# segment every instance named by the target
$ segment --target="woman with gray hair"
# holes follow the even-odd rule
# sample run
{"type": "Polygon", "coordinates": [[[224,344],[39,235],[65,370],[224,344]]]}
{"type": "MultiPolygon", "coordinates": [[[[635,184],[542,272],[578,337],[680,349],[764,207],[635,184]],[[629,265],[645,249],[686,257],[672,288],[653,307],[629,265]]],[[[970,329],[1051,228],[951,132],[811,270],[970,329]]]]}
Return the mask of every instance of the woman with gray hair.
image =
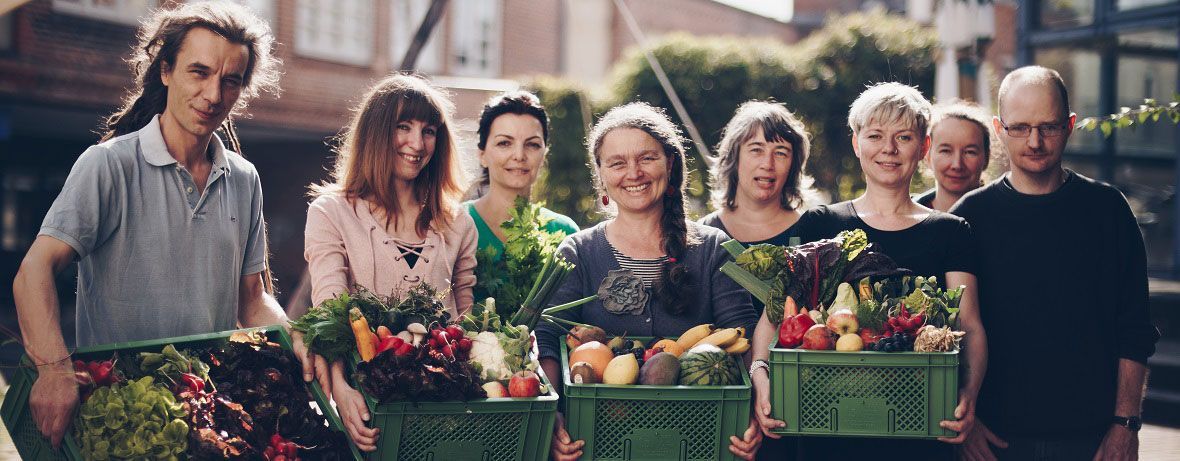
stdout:
{"type": "MultiPolygon", "coordinates": [[[[731,257],[720,245],[728,238],[722,231],[685,219],[684,195],[686,174],[684,140],[675,124],[658,108],[639,102],[615,107],[602,116],[589,133],[587,144],[595,185],[604,207],[610,207],[610,217],[601,223],[568,236],[559,247],[559,254],[575,266],[550,300],[551,305],[559,305],[609,290],[621,295],[600,297],[577,308],[556,314],[568,321],[598,326],[608,334],[673,338],[700,324],[751,329],[757,318],[748,292],[718,270],[731,257]]],[[[559,413],[551,445],[551,458],[560,461],[601,457],[603,452],[623,449],[623,440],[611,445],[599,438],[585,454],[583,441],[573,440],[565,427],[563,416],[559,413]]],[[[559,340],[563,329],[543,322],[535,328],[540,362],[547,376],[556,378],[561,376],[559,340]]],[[[729,450],[743,459],[752,459],[762,439],[754,420],[740,434],[719,434],[729,439],[729,450]]],[[[714,451],[709,458],[721,458],[717,440],[690,438],[690,450],[714,451]]],[[[632,453],[637,460],[646,457],[632,453]]]]}
{"type": "MultiPolygon", "coordinates": [[[[881,83],[868,88],[851,105],[848,122],[852,132],[852,146],[864,175],[866,191],[855,199],[810,210],[802,217],[799,232],[804,243],[832,237],[845,230],[863,229],[876,250],[889,256],[901,267],[911,270],[916,275],[937,276],[943,286],[966,286],[960,305],[960,329],[967,332],[964,356],[965,379],[961,380],[960,401],[953,414],[959,419],[941,422],[941,426],[960,433],[958,437],[939,439],[949,443],[961,443],[974,424],[976,399],[986,368],[986,340],[977,304],[973,232],[962,218],[926,208],[914,202],[909,195],[911,180],[930,145],[928,130],[932,107],[916,88],[898,83],[881,83]]],[[[785,426],[787,422],[770,419],[769,381],[759,361],[768,359],[768,349],[778,330],[764,316],[755,332],[753,378],[755,393],[755,413],[764,430],[785,426]]],[[[805,438],[800,440],[800,450],[806,459],[850,459],[870,453],[881,453],[884,441],[863,439],[827,439],[805,438]]],[[[954,455],[947,446],[919,440],[895,441],[886,443],[915,459],[949,459],[954,455]]]]}

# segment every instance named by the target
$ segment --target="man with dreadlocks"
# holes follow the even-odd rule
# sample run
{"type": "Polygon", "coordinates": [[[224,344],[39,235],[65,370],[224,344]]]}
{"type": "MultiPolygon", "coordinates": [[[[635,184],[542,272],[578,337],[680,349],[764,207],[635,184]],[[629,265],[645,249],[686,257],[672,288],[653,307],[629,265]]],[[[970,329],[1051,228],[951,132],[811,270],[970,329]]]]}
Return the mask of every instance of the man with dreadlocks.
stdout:
{"type": "MultiPolygon", "coordinates": [[[[274,298],[268,264],[260,179],[253,165],[242,157],[230,118],[263,90],[278,93],[278,60],[272,56],[273,38],[268,25],[247,10],[230,2],[187,3],[175,9],[157,11],[142,27],[130,62],[137,82],[120,110],[108,118],[102,140],[79,156],[14,279],[14,295],[26,351],[39,369],[28,403],[38,429],[58,446],[79,399],[69,352],[62,333],[54,276],[72,262],[78,261],[76,343],[83,346],[213,332],[242,326],[285,325],[288,318],[274,298]],[[223,129],[230,148],[213,132],[223,129]]],[[[323,360],[309,355],[299,336],[294,349],[304,363],[305,380],[321,375],[321,384],[329,384],[323,360]]]]}

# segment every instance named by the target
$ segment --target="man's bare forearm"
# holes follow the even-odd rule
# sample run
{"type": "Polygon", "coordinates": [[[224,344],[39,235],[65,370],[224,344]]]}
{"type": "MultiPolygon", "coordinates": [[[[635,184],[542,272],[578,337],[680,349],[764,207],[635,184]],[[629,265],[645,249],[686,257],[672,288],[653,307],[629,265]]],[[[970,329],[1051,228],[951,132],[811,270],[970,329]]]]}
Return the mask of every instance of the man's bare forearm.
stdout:
{"type": "Polygon", "coordinates": [[[1116,416],[1140,416],[1142,404],[1145,394],[1147,378],[1147,368],[1144,364],[1128,359],[1119,359],[1118,375],[1118,390],[1116,404],[1116,416]]]}
{"type": "Polygon", "coordinates": [[[22,264],[13,283],[13,291],[19,324],[26,351],[36,365],[50,365],[60,363],[68,359],[69,351],[66,346],[61,328],[60,315],[60,306],[54,279],[55,269],[51,262],[34,260],[27,257],[22,264]]]}

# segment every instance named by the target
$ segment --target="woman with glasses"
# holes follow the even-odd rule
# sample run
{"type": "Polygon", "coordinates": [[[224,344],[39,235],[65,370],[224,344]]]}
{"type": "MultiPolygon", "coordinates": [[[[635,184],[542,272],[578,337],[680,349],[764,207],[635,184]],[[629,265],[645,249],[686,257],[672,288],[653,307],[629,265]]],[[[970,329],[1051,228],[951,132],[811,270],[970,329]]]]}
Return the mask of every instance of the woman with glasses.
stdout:
{"type": "Polygon", "coordinates": [[[931,148],[926,157],[927,165],[934,174],[936,187],[914,199],[919,203],[928,208],[946,212],[965,194],[983,185],[982,177],[991,160],[994,136],[989,123],[990,117],[976,104],[963,101],[934,105],[931,126],[931,148]]]}
{"type": "MultiPolygon", "coordinates": [[[[948,286],[966,285],[960,306],[960,329],[967,332],[962,363],[966,370],[955,411],[956,420],[942,422],[943,426],[961,434],[941,441],[958,444],[974,424],[975,402],[986,367],[986,341],[977,306],[973,234],[965,221],[960,218],[924,207],[911,200],[909,189],[913,175],[929,147],[928,127],[931,114],[931,105],[915,88],[897,83],[883,83],[868,88],[851,105],[848,122],[852,132],[852,146],[864,175],[866,191],[856,199],[810,210],[802,217],[800,233],[804,242],[834,237],[843,230],[863,229],[877,250],[889,256],[900,266],[920,275],[935,275],[948,286]]],[[[954,455],[950,446],[931,441],[830,438],[802,438],[799,443],[805,459],[859,459],[884,453],[895,456],[898,452],[911,459],[950,459],[954,455]]],[[[751,367],[756,400],[755,415],[765,430],[786,426],[786,422],[771,419],[768,394],[771,383],[759,360],[767,360],[770,346],[778,331],[763,315],[755,334],[754,353],[755,365],[751,367]]]]}

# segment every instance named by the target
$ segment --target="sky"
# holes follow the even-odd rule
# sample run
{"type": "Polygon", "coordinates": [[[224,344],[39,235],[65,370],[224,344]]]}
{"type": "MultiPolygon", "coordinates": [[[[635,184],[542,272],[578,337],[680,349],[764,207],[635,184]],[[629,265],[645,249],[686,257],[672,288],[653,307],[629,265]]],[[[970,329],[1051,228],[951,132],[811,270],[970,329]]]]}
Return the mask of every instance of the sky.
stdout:
{"type": "Polygon", "coordinates": [[[748,11],[784,22],[789,22],[793,14],[793,0],[714,0],[720,3],[727,4],[748,11]]]}

